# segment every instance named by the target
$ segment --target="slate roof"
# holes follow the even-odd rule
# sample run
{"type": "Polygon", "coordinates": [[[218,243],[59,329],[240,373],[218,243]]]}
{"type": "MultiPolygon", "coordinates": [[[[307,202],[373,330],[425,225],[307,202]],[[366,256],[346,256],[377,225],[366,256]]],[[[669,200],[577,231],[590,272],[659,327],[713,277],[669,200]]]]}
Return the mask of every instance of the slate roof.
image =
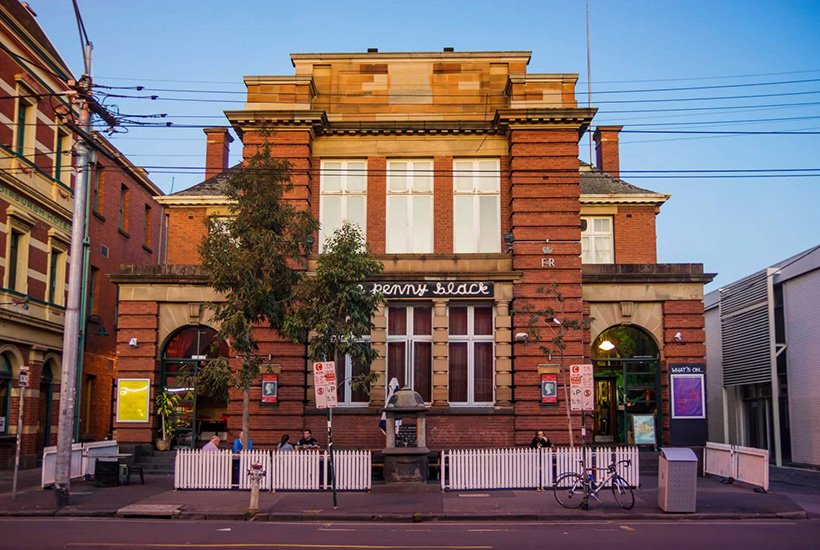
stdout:
{"type": "MultiPolygon", "coordinates": [[[[611,194],[655,194],[655,192],[638,187],[605,173],[599,169],[584,162],[580,162],[580,187],[581,195],[590,194],[600,195],[611,194]]],[[[175,193],[171,196],[208,196],[221,195],[225,181],[232,172],[239,168],[240,163],[229,169],[187,189],[175,193]]]]}

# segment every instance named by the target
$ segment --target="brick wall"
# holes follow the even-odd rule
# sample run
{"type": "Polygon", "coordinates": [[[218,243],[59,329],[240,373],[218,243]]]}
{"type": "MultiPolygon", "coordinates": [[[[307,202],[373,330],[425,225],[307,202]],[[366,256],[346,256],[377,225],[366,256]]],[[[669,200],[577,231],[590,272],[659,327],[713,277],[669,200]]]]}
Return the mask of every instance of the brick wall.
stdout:
{"type": "Polygon", "coordinates": [[[207,215],[206,209],[202,207],[189,207],[179,208],[175,207],[168,210],[167,256],[167,263],[173,265],[197,265],[202,263],[198,251],[198,247],[202,239],[206,235],[207,229],[206,225],[207,215]]]}
{"type": "Polygon", "coordinates": [[[614,219],[615,263],[626,264],[657,263],[655,219],[658,209],[653,205],[629,206],[620,205],[614,219]]]}

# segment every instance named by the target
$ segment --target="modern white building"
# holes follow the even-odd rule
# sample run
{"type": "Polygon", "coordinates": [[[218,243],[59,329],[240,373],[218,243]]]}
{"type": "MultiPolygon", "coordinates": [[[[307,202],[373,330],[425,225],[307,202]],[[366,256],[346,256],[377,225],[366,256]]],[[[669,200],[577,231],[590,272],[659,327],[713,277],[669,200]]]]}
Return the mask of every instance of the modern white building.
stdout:
{"type": "Polygon", "coordinates": [[[820,244],[810,249],[708,294],[704,297],[707,356],[707,392],[709,415],[709,440],[768,449],[775,464],[820,465],[820,315],[820,244]]]}

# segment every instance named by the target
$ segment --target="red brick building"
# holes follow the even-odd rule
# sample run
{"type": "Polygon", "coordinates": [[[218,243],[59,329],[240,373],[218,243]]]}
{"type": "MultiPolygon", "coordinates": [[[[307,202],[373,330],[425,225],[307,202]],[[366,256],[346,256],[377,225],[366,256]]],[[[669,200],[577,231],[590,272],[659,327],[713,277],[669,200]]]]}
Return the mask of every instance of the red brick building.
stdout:
{"type": "MultiPolygon", "coordinates": [[[[363,54],[293,54],[294,75],[245,77],[248,94],[245,109],[225,112],[247,156],[263,143],[292,164],[292,201],[313,211],[322,224],[307,269],[313,269],[324,239],[345,220],[359,224],[385,270],[376,282],[388,301],[375,317],[369,343],[380,355],[370,368],[381,376],[368,395],[340,385],[333,434],[339,446],[381,449],[385,443],[377,423],[391,377],[416,390],[430,406],[427,442],[431,448],[527,445],[536,429],[544,429],[556,443],[568,443],[563,370],[559,359],[522,338],[532,326],[528,315],[518,314],[529,304],[539,309],[558,303],[537,291],[555,283],[565,298],[564,319],[592,319],[588,330],[568,333],[564,364],[594,363],[597,409],[588,424],[598,442],[631,441],[630,414],[653,414],[668,440],[669,407],[667,362],[704,360],[702,286],[711,279],[699,265],[657,265],[654,216],[669,197],[632,186],[618,178],[618,127],[597,127],[597,168],[578,161],[578,142],[591,124],[596,110],[577,106],[574,74],[526,74],[530,52],[369,53],[363,54]]],[[[227,173],[228,130],[207,128],[208,178],[196,187],[160,199],[168,215],[168,257],[165,266],[125,266],[115,280],[120,285],[119,377],[150,379],[154,393],[165,386],[185,396],[176,413],[183,430],[176,443],[183,446],[212,433],[239,433],[241,398],[222,404],[199,396],[178,376],[182,365],[198,368],[216,352],[211,346],[215,328],[204,302],[220,299],[209,289],[196,252],[208,216],[226,212],[221,186],[227,173]]],[[[261,403],[261,383],[252,388],[251,436],[256,446],[275,444],[284,432],[294,436],[306,425],[322,440],[325,414],[314,405],[311,370],[303,346],[286,342],[267,329],[257,335],[278,379],[278,403],[261,403]]],[[[115,424],[116,438],[123,443],[149,443],[156,432],[156,418],[141,424],[115,424]]],[[[337,372],[342,381],[359,373],[347,358],[337,358],[337,372]]],[[[552,329],[542,320],[533,327],[549,340],[552,329]]],[[[581,414],[572,415],[578,429],[581,414]]]]}
{"type": "MultiPolygon", "coordinates": [[[[64,316],[67,292],[75,165],[73,150],[76,140],[73,128],[77,113],[68,96],[71,72],[39,26],[33,11],[17,0],[0,0],[0,86],[2,90],[0,102],[0,468],[8,467],[13,457],[17,430],[20,391],[17,382],[21,365],[30,368],[30,384],[24,403],[22,450],[22,467],[35,466],[44,446],[55,444],[59,404],[64,316]]],[[[80,440],[103,439],[110,431],[112,381],[116,367],[115,340],[117,287],[106,278],[123,264],[156,263],[158,257],[160,209],[153,197],[162,193],[141,170],[132,165],[103,137],[95,134],[90,234],[87,330],[82,384],[85,391],[80,407],[80,440]],[[104,326],[109,335],[97,335],[104,326]]]]}

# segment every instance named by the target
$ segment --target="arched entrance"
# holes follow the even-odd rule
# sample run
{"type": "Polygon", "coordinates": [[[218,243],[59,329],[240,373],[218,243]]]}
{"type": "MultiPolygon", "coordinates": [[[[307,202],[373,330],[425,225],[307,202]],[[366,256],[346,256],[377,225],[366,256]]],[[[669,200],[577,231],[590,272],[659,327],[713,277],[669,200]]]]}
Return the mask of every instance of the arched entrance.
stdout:
{"type": "Polygon", "coordinates": [[[0,355],[0,437],[9,433],[13,372],[11,357],[5,352],[0,355]]]}
{"type": "Polygon", "coordinates": [[[656,433],[660,433],[661,419],[661,399],[660,358],[658,346],[650,335],[639,327],[628,325],[617,325],[604,330],[595,340],[592,347],[596,394],[596,409],[594,429],[594,441],[599,442],[632,443],[631,415],[655,414],[656,433]]]}
{"type": "Polygon", "coordinates": [[[42,452],[45,447],[49,446],[52,423],[53,399],[54,392],[53,388],[55,367],[59,369],[51,359],[42,365],[42,372],[39,390],[38,413],[38,429],[36,443],[36,453],[38,457],[42,457],[42,452]]]}
{"type": "Polygon", "coordinates": [[[200,394],[197,390],[196,377],[200,369],[215,358],[228,356],[229,348],[226,342],[218,340],[216,330],[203,326],[188,326],[178,330],[170,336],[163,350],[161,372],[162,387],[178,395],[179,399],[170,423],[176,429],[175,444],[177,448],[194,447],[198,439],[203,437],[207,439],[215,433],[227,432],[227,402],[214,399],[200,394]]]}

